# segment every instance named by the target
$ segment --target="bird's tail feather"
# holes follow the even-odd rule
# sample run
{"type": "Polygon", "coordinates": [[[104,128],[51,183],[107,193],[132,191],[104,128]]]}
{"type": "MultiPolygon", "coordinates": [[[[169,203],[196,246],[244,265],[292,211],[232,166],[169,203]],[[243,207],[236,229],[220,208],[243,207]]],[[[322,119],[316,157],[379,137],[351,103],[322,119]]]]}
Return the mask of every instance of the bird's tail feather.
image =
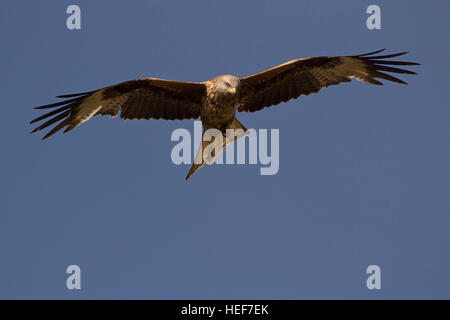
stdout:
{"type": "Polygon", "coordinates": [[[205,159],[204,150],[212,143],[215,141],[208,141],[208,139],[204,139],[206,130],[212,128],[204,128],[202,135],[202,140],[193,163],[186,177],[186,181],[198,170],[203,167],[205,163],[211,164],[217,155],[218,155],[225,149],[227,145],[231,144],[239,138],[244,136],[248,134],[247,130],[235,117],[226,127],[226,129],[234,129],[233,134],[227,134],[227,132],[223,132],[223,142],[220,148],[212,150],[211,155],[211,159],[205,159]]]}

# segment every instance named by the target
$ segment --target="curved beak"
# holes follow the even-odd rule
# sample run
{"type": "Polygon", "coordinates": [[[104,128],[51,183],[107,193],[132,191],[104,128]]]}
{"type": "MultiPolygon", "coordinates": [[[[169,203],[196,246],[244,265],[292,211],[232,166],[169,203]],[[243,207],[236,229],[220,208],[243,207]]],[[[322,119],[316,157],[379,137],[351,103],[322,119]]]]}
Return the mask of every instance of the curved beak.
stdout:
{"type": "Polygon", "coordinates": [[[233,94],[237,93],[236,92],[236,88],[227,88],[227,91],[233,94]]]}

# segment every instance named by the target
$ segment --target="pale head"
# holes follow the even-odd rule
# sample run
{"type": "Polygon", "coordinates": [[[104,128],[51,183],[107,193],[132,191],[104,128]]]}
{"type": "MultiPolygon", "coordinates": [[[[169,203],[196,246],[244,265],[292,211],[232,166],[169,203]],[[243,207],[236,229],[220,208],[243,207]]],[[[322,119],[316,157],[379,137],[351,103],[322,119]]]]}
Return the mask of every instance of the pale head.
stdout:
{"type": "Polygon", "coordinates": [[[222,75],[213,79],[217,90],[222,95],[234,96],[237,95],[238,90],[239,86],[239,78],[232,75],[222,75]]]}

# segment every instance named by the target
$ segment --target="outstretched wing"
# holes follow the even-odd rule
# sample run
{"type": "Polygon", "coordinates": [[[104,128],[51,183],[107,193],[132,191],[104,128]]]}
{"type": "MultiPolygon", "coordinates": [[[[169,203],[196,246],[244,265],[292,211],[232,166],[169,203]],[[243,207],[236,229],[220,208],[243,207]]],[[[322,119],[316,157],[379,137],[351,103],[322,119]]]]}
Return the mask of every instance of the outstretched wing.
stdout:
{"type": "Polygon", "coordinates": [[[240,104],[238,111],[247,111],[252,112],[296,98],[302,95],[308,95],[312,93],[316,93],[324,87],[350,81],[354,78],[358,80],[377,85],[383,84],[375,78],[383,79],[399,83],[406,84],[406,82],[383,72],[407,74],[417,74],[414,72],[390,66],[388,65],[418,65],[418,63],[401,61],[383,60],[403,55],[407,52],[387,55],[375,55],[385,50],[385,49],[373,52],[354,56],[338,56],[306,58],[293,60],[262,72],[246,77],[240,78],[240,104]]]}
{"type": "Polygon", "coordinates": [[[203,83],[191,82],[182,82],[151,78],[145,78],[121,83],[90,92],[58,96],[58,98],[70,98],[57,103],[36,107],[35,109],[57,108],[31,121],[30,124],[46,119],[48,120],[34,129],[31,133],[39,131],[55,123],[60,122],[42,138],[45,139],[65,127],[64,133],[73,129],[96,115],[109,115],[114,118],[121,110],[120,117],[124,119],[165,119],[169,120],[199,118],[202,99],[206,92],[206,88],[203,83]]]}

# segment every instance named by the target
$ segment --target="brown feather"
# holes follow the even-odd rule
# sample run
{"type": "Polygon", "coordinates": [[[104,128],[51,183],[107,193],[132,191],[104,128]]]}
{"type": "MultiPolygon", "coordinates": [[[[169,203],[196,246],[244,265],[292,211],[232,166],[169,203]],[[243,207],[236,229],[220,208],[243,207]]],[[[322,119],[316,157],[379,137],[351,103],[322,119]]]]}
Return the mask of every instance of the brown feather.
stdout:
{"type": "Polygon", "coordinates": [[[384,72],[407,74],[416,74],[415,72],[403,69],[386,66],[387,65],[418,65],[418,63],[411,62],[383,60],[403,55],[407,52],[385,55],[375,55],[385,50],[383,49],[371,53],[354,56],[337,56],[308,58],[293,60],[278,66],[250,76],[240,78],[240,99],[238,111],[247,111],[252,112],[296,98],[300,96],[315,93],[328,86],[351,81],[352,77],[365,82],[378,85],[383,84],[377,78],[399,83],[407,84],[402,80],[384,72]]]}
{"type": "Polygon", "coordinates": [[[65,132],[69,131],[96,115],[105,115],[116,116],[120,110],[122,119],[165,119],[169,120],[199,118],[202,99],[206,91],[204,83],[174,81],[151,78],[146,78],[124,82],[94,91],[58,96],[62,98],[72,98],[64,101],[38,107],[37,109],[61,107],[32,120],[31,124],[52,116],[57,115],[31,132],[39,131],[60,120],[65,119],[49,132],[44,138],[47,138],[66,126],[65,132]]]}

